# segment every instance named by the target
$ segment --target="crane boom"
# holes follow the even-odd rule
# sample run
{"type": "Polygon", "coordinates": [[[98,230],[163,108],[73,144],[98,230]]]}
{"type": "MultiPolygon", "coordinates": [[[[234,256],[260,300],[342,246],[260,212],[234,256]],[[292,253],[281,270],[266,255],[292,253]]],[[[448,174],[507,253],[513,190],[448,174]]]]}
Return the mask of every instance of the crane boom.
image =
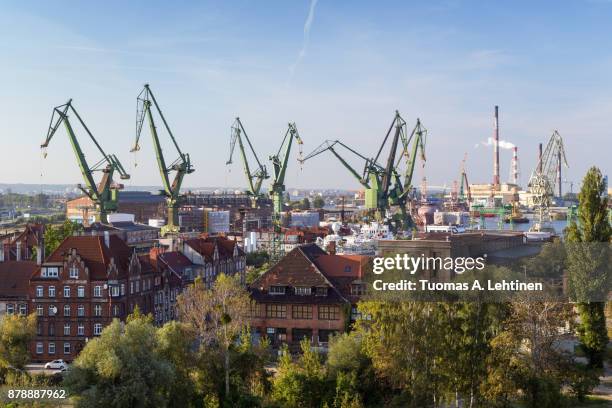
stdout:
{"type": "Polygon", "coordinates": [[[148,120],[159,171],[164,189],[160,192],[166,197],[168,214],[168,221],[166,226],[162,230],[162,234],[175,233],[179,232],[178,219],[178,208],[180,204],[180,191],[184,176],[195,171],[191,164],[189,154],[182,152],[148,84],[145,84],[143,89],[137,98],[136,137],[132,152],[140,150],[139,140],[144,122],[146,117],[148,120]],[[178,154],[178,158],[168,166],[165,159],[161,145],[151,107],[153,104],[178,154]],[[175,172],[174,179],[170,183],[170,172],[175,172]]]}
{"type": "Polygon", "coordinates": [[[85,188],[79,184],[81,191],[91,199],[98,212],[98,221],[107,222],[107,213],[117,210],[117,191],[122,185],[113,185],[113,175],[116,170],[120,174],[121,179],[129,179],[130,175],[125,171],[118,158],[113,154],[106,154],[74,107],[71,98],[67,103],[54,108],[45,140],[40,147],[46,149],[60,126],[64,124],[66,130],[85,183],[85,188]],[[90,167],[86,159],[69,118],[69,112],[75,115],[79,122],[103,157],[94,166],[90,167]],[[96,170],[104,173],[100,183],[96,185],[93,174],[96,170]]]}
{"type": "Polygon", "coordinates": [[[269,178],[269,175],[265,166],[261,163],[247,134],[239,117],[237,117],[231,128],[230,151],[230,155],[226,164],[232,164],[232,159],[236,144],[237,142],[239,147],[243,166],[249,187],[247,193],[252,197],[252,207],[257,208],[257,200],[261,195],[261,187],[264,180],[269,178]],[[242,135],[246,141],[249,149],[256,161],[257,169],[253,172],[251,172],[251,168],[247,157],[247,153],[242,135]]]}

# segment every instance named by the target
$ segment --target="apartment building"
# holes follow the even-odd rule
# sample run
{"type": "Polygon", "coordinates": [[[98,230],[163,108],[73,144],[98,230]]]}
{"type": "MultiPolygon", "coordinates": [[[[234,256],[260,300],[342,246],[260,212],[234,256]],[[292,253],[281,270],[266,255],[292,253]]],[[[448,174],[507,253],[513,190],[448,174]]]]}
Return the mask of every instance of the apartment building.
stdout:
{"type": "Polygon", "coordinates": [[[82,349],[88,340],[101,334],[103,328],[115,318],[124,319],[127,312],[126,304],[128,297],[127,289],[132,250],[120,238],[107,234],[103,236],[73,236],[66,238],[54,252],[35,270],[29,281],[29,309],[37,313],[38,321],[36,337],[31,346],[32,359],[36,361],[46,361],[60,357],[71,362],[82,349]]]}
{"type": "Polygon", "coordinates": [[[275,348],[286,342],[294,350],[302,339],[307,338],[315,345],[326,346],[330,336],[347,330],[355,316],[354,308],[360,296],[364,294],[366,286],[362,279],[370,263],[370,258],[365,256],[349,256],[329,254],[315,244],[307,244],[295,248],[248,287],[254,302],[251,317],[251,326],[255,329],[256,335],[268,337],[275,348]]]}

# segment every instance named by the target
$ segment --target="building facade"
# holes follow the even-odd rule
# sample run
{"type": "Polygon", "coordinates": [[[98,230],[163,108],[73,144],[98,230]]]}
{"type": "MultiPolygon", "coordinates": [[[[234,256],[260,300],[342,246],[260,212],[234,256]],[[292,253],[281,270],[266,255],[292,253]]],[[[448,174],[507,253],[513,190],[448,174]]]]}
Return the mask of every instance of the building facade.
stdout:
{"type": "Polygon", "coordinates": [[[71,362],[82,349],[88,340],[101,334],[103,328],[115,318],[124,319],[127,311],[126,306],[128,296],[127,289],[131,254],[132,250],[118,237],[107,234],[103,236],[73,236],[66,238],[54,252],[33,273],[29,282],[29,309],[36,313],[38,318],[36,337],[31,346],[31,354],[34,361],[47,361],[58,357],[71,362]]]}

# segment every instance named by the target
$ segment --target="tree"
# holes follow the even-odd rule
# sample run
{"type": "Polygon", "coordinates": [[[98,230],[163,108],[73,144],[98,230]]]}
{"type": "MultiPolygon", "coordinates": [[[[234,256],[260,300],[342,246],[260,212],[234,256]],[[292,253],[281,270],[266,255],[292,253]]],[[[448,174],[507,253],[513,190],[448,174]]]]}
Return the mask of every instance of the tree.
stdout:
{"type": "Polygon", "coordinates": [[[56,226],[52,226],[50,225],[46,226],[44,236],[45,254],[50,255],[54,250],[58,248],[61,243],[68,237],[73,235],[77,232],[82,231],[83,228],[81,224],[67,220],[63,224],[56,226]]]}
{"type": "Polygon", "coordinates": [[[310,201],[308,198],[309,197],[304,197],[300,204],[300,209],[304,210],[308,210],[311,208],[310,201]]]}
{"type": "Polygon", "coordinates": [[[324,207],[325,205],[325,201],[322,196],[318,195],[314,198],[313,203],[313,207],[319,209],[324,207]]]}
{"type": "Polygon", "coordinates": [[[605,307],[602,295],[606,294],[611,282],[612,276],[610,269],[611,262],[609,244],[612,233],[612,229],[608,220],[608,199],[605,195],[605,183],[600,170],[593,166],[584,177],[581,190],[578,195],[579,203],[577,213],[578,222],[572,221],[566,232],[566,238],[568,250],[568,267],[570,288],[576,300],[580,318],[580,324],[577,331],[583,349],[588,359],[589,366],[602,369],[605,351],[609,340],[606,328],[605,307]]]}
{"type": "Polygon", "coordinates": [[[225,377],[225,395],[228,399],[230,395],[230,350],[241,332],[248,324],[251,301],[248,292],[241,286],[237,277],[231,277],[220,273],[210,291],[199,278],[177,298],[177,312],[182,321],[192,326],[203,347],[218,348],[223,356],[225,377]]]}
{"type": "Polygon", "coordinates": [[[36,325],[37,319],[35,313],[28,316],[14,315],[6,315],[1,318],[0,323],[0,374],[4,377],[8,369],[13,368],[20,370],[29,362],[30,356],[28,348],[36,333],[36,325]]]}
{"type": "Polygon", "coordinates": [[[150,316],[137,315],[128,319],[125,325],[116,319],[104,329],[100,336],[89,341],[75,361],[65,380],[65,384],[71,392],[77,396],[79,406],[96,407],[164,407],[173,406],[176,395],[171,395],[170,391],[175,383],[175,368],[169,359],[160,354],[159,347],[164,348],[160,342],[150,316]]]}

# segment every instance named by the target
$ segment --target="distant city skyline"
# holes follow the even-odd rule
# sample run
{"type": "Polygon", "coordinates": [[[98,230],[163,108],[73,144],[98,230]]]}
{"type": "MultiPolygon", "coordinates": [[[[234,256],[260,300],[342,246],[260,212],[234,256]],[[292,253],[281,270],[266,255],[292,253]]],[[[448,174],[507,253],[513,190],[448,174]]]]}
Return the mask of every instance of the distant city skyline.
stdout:
{"type": "MultiPolygon", "coordinates": [[[[523,188],[536,162],[538,143],[544,143],[556,128],[564,139],[569,165],[563,176],[576,189],[588,168],[594,165],[609,175],[612,144],[612,44],[604,40],[612,35],[612,1],[580,0],[549,3],[518,1],[510,3],[444,0],[427,2],[356,2],[323,0],[255,2],[244,0],[232,2],[129,2],[81,3],[78,7],[61,2],[4,3],[0,17],[2,93],[0,97],[0,129],[2,174],[0,183],[69,184],[83,182],[66,134],[61,128],[50,144],[46,160],[38,147],[45,137],[52,108],[73,97],[75,106],[106,152],[117,154],[132,177],[124,183],[128,186],[161,184],[147,127],[137,156],[129,152],[135,133],[136,96],[145,82],[150,84],[182,149],[190,155],[196,171],[185,178],[184,188],[215,186],[229,189],[247,185],[238,159],[228,167],[230,127],[235,117],[240,116],[260,158],[266,160],[279,146],[288,122],[295,121],[304,141],[304,155],[327,139],[340,139],[368,157],[373,156],[398,108],[411,130],[418,116],[428,130],[426,170],[417,169],[413,182],[418,188],[424,175],[430,185],[450,187],[457,178],[465,151],[470,183],[492,182],[493,107],[500,106],[500,139],[518,146],[523,188]]],[[[324,154],[300,166],[295,148],[285,183],[291,188],[330,188],[356,190],[361,187],[332,155],[324,154]]],[[[510,177],[511,150],[501,149],[501,180],[505,183],[510,177]]],[[[77,133],[91,165],[100,158],[80,128],[77,133]]],[[[177,156],[164,133],[164,150],[170,162],[177,156]]],[[[351,161],[360,171],[363,164],[351,161]]]]}

